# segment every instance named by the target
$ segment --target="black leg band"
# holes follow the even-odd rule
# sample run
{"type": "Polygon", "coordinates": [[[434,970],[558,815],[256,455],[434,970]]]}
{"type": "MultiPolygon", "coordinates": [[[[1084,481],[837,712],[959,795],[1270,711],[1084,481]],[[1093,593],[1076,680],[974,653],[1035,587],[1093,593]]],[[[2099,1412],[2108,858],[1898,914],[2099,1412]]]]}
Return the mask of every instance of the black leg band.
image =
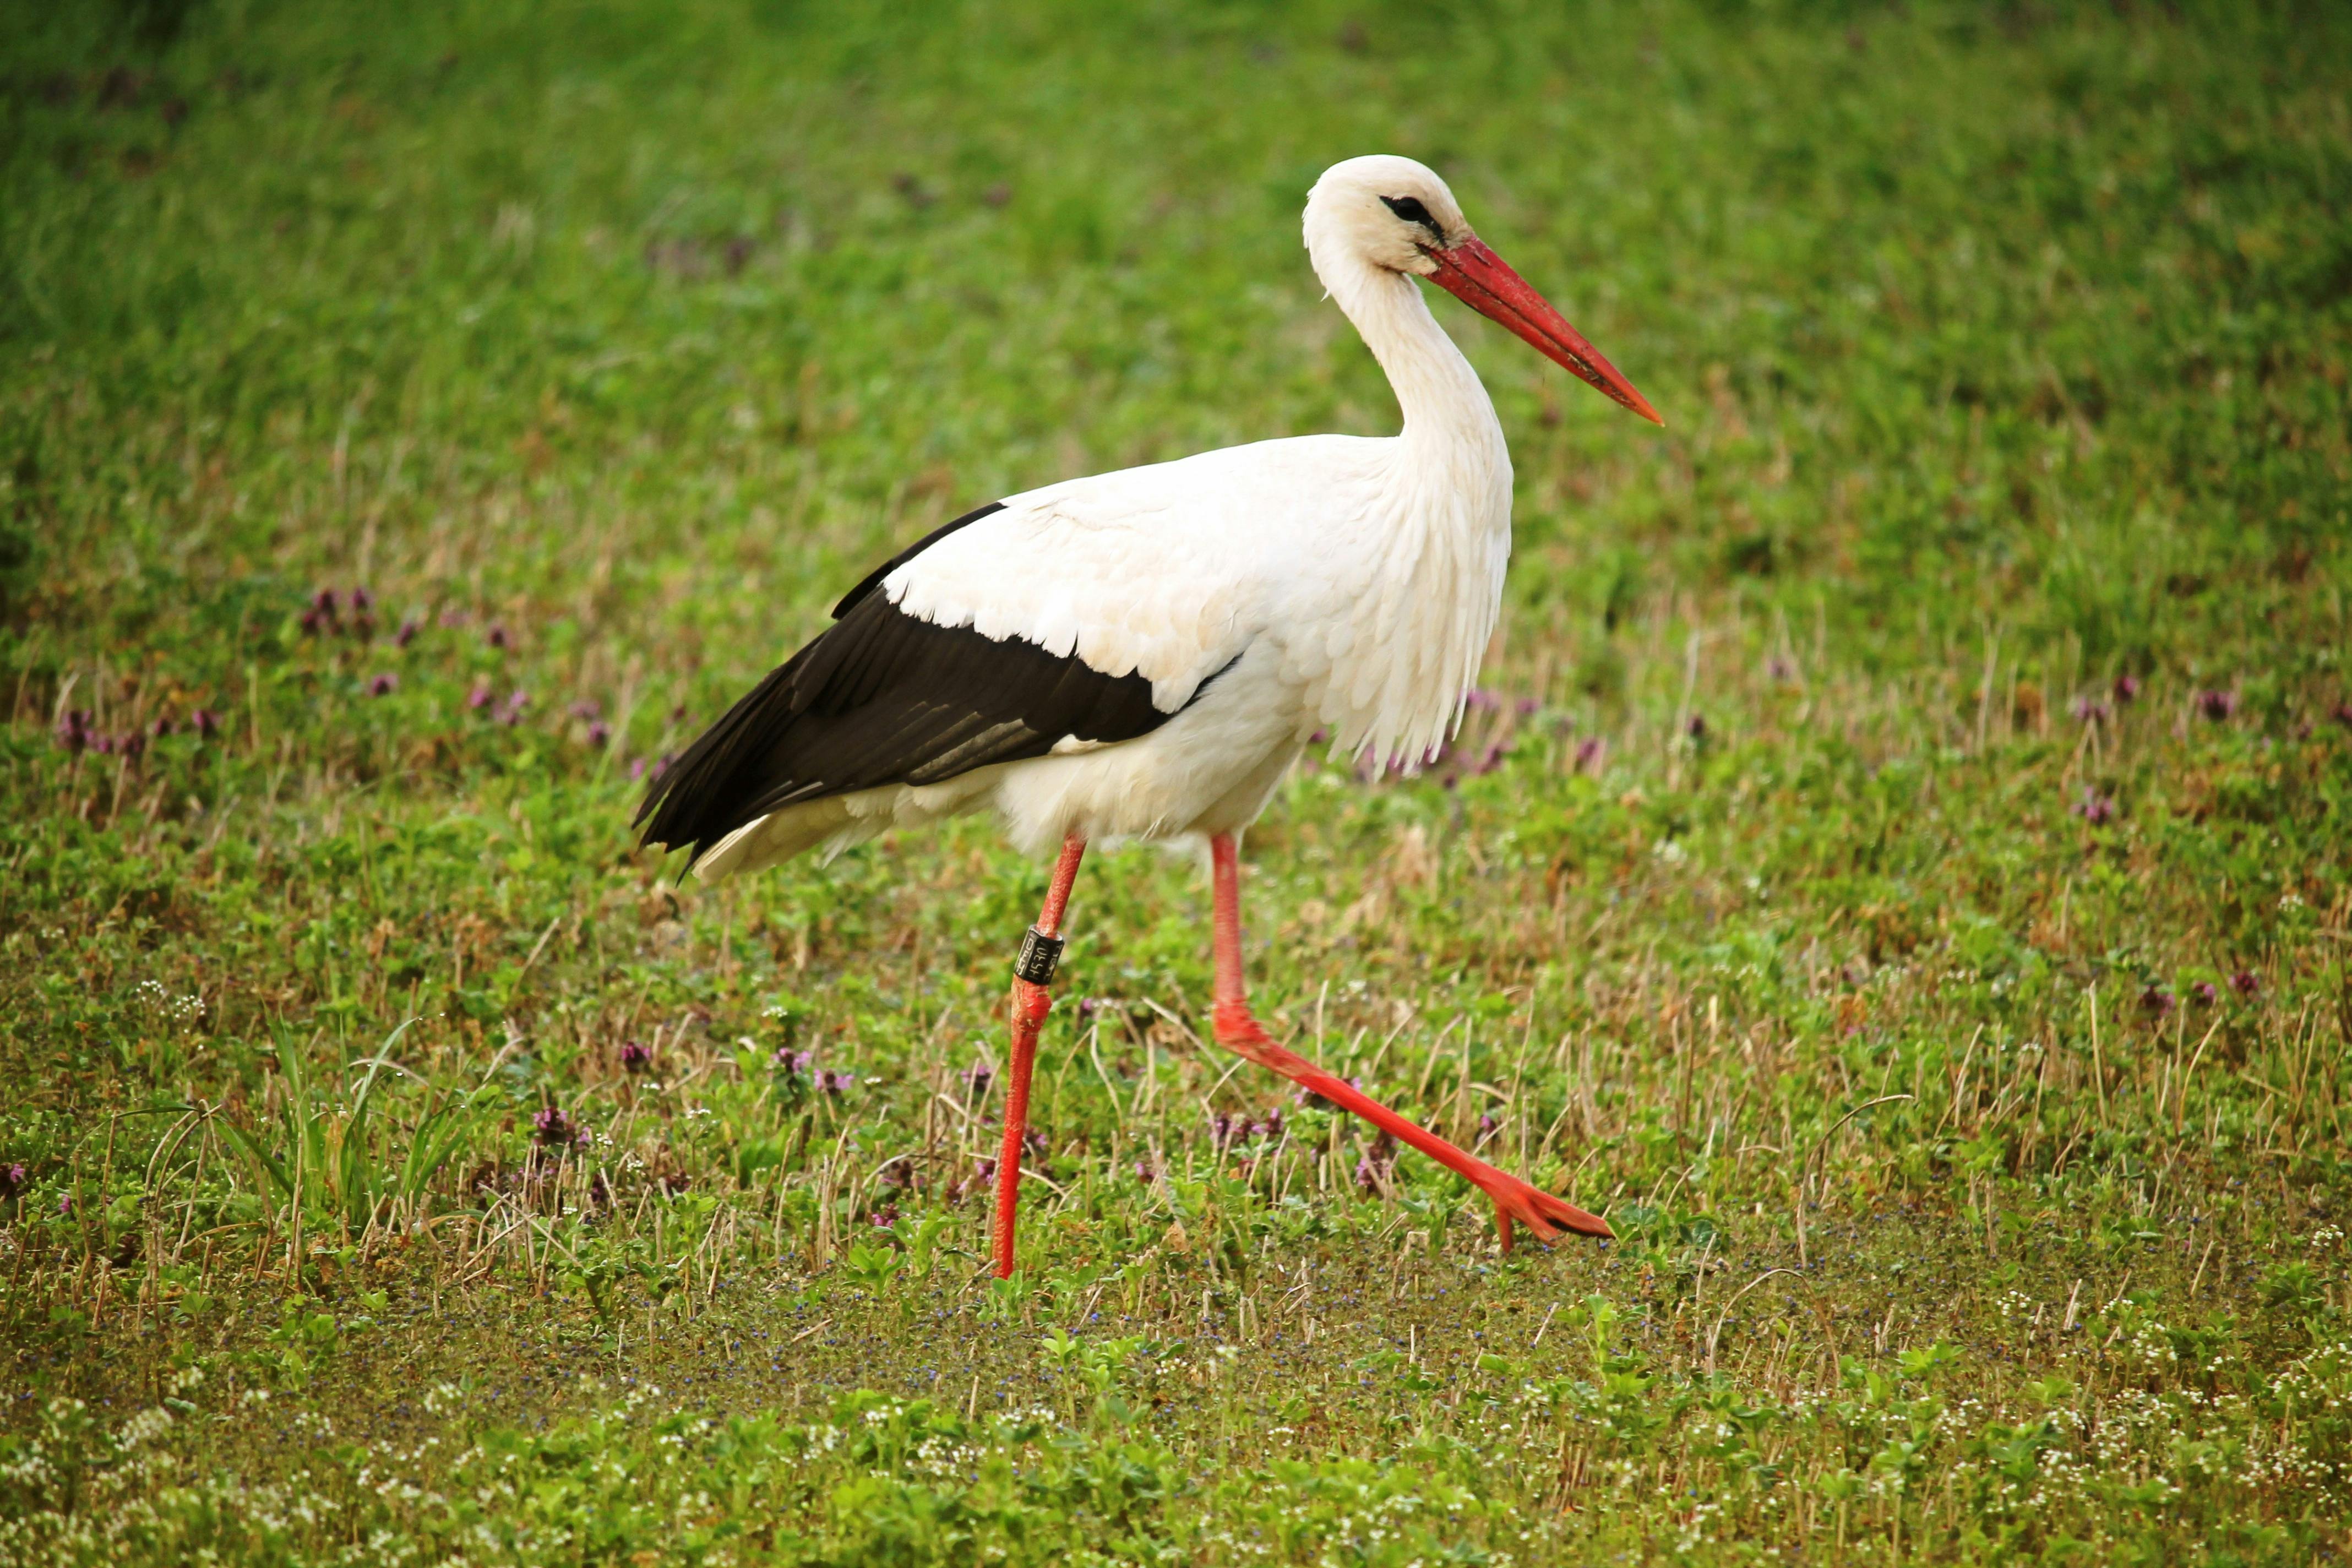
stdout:
{"type": "Polygon", "coordinates": [[[1064,939],[1045,934],[1033,925],[1025,933],[1013,967],[1015,975],[1022,980],[1042,986],[1050,984],[1055,973],[1065,944],[1064,939]]]}

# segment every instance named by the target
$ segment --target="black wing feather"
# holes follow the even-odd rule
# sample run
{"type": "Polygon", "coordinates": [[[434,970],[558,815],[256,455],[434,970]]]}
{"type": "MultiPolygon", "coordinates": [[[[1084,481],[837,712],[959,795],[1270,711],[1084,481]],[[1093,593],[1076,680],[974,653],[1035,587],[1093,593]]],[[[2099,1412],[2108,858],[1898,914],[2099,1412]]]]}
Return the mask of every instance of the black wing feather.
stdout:
{"type": "Polygon", "coordinates": [[[1000,500],[990,502],[940,526],[877,567],[849,590],[836,604],[831,612],[834,619],[839,620],[853,607],[872,594],[888,574],[946,537],[969,525],[1004,509],[1004,503],[1000,500]]]}
{"type": "MultiPolygon", "coordinates": [[[[908,615],[872,589],[898,563],[893,561],[843,599],[836,623],[772,672],[690,745],[655,782],[637,815],[646,843],[704,852],[736,828],[784,805],[895,784],[932,784],[982,766],[1044,755],[1065,737],[1110,742],[1144,736],[1172,716],[1153,706],[1150,681],[1137,673],[1111,676],[1017,638],[992,639],[969,627],[940,627],[908,615]]],[[[992,506],[948,526],[923,544],[997,508],[992,506]]]]}

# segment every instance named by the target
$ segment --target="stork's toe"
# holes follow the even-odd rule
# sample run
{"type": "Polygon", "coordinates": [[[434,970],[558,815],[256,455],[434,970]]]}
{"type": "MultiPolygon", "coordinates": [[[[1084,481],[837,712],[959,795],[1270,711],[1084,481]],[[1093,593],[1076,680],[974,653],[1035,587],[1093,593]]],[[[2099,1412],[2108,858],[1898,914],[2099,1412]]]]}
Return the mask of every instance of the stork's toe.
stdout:
{"type": "Polygon", "coordinates": [[[1540,1239],[1548,1241],[1565,1231],[1602,1238],[1613,1238],[1613,1232],[1603,1219],[1507,1173],[1496,1171],[1493,1181],[1481,1184],[1496,1207],[1498,1229],[1504,1250],[1508,1252],[1511,1243],[1513,1220],[1525,1225],[1540,1239]]]}

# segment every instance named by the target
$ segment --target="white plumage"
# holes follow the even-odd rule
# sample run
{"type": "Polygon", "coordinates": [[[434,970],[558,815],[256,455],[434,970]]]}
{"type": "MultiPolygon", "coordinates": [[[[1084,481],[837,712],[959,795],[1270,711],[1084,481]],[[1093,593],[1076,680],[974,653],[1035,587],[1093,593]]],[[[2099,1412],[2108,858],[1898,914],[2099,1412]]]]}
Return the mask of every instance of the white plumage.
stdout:
{"type": "Polygon", "coordinates": [[[1306,244],[1318,276],[1387,371],[1404,416],[1402,434],[1386,439],[1323,436],[1269,441],[1043,487],[939,542],[886,576],[882,590],[899,609],[927,623],[1026,641],[1108,675],[1141,674],[1169,721],[1141,738],[989,766],[935,785],[890,785],[788,806],[737,828],[695,863],[707,880],[821,847],[829,855],[886,829],[992,808],[1023,848],[1044,853],[1073,835],[1092,840],[1159,839],[1236,831],[1254,820],[1311,733],[1323,729],[1340,750],[1413,765],[1448,739],[1495,626],[1509,548],[1511,468],[1500,425],[1473,369],[1433,317],[1413,278],[1433,266],[1407,242],[1384,198],[1414,197],[1449,234],[1468,232],[1450,193],[1434,174],[1408,159],[1370,156],[1335,165],[1313,189],[1305,217],[1306,244]]]}

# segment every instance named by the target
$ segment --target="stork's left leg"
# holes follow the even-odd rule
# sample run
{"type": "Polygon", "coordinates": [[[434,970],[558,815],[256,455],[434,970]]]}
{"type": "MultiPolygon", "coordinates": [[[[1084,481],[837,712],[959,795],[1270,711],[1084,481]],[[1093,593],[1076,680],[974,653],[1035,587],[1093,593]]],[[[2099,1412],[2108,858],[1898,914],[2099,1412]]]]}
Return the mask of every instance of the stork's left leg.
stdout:
{"type": "Polygon", "coordinates": [[[1060,927],[1086,846],[1086,840],[1072,835],[1062,848],[1039,919],[1025,936],[1016,963],[1012,998],[1012,1032],[1003,1131],[997,1173],[998,1182],[993,1236],[997,1276],[1005,1279],[1013,1272],[1016,1207],[1030,1088],[1038,1036],[1051,1004],[1049,984],[1061,950],[1060,927]]]}
{"type": "Polygon", "coordinates": [[[1505,1173],[1430,1132],[1275,1042],[1249,1013],[1243,979],[1236,841],[1232,835],[1216,835],[1211,840],[1213,884],[1215,978],[1213,1024],[1216,1041],[1248,1058],[1281,1073],[1459,1173],[1478,1187],[1495,1205],[1500,1243],[1507,1253],[1512,1245],[1514,1220],[1526,1224],[1538,1237],[1548,1239],[1563,1229],[1604,1238],[1613,1234],[1604,1220],[1505,1173]]]}

